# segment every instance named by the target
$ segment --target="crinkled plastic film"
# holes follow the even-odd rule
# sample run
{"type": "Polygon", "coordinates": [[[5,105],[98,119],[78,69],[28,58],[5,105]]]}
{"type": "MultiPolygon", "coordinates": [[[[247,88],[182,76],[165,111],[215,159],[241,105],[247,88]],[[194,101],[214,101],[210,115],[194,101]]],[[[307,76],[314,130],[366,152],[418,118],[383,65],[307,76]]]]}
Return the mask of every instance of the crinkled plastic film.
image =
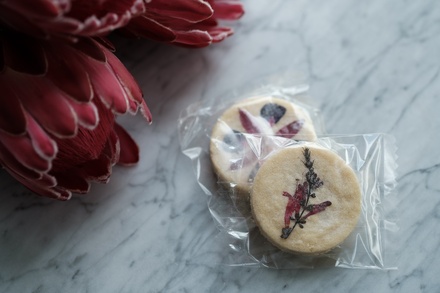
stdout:
{"type": "Polygon", "coordinates": [[[208,199],[208,207],[218,229],[215,241],[222,248],[211,252],[218,255],[218,263],[236,266],[252,266],[284,269],[301,268],[334,267],[360,269],[396,269],[391,243],[398,227],[396,217],[392,212],[395,202],[394,198],[396,161],[396,149],[393,137],[379,133],[356,135],[329,135],[324,133],[323,126],[318,110],[308,105],[307,86],[303,83],[297,83],[286,88],[278,84],[271,84],[254,91],[245,90],[234,94],[230,93],[223,98],[192,105],[182,112],[179,122],[180,143],[183,153],[191,159],[198,182],[208,199]],[[259,96],[277,97],[293,103],[305,111],[314,123],[317,137],[313,142],[296,140],[275,135],[239,133],[241,142],[261,164],[273,154],[282,149],[294,146],[303,146],[312,145],[327,149],[340,157],[355,173],[361,188],[361,211],[359,219],[352,233],[340,244],[328,252],[318,255],[301,255],[285,252],[274,246],[261,234],[253,218],[248,197],[252,191],[252,180],[249,181],[249,194],[243,196],[243,191],[234,180],[225,180],[214,171],[210,155],[211,134],[214,126],[224,111],[237,102],[259,96]]]}

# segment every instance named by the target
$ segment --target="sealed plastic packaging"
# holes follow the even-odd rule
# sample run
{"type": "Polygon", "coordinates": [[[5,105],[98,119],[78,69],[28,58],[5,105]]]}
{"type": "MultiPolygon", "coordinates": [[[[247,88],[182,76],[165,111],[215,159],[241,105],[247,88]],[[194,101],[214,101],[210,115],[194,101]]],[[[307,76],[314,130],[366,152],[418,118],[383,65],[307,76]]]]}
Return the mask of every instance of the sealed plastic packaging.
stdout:
{"type": "Polygon", "coordinates": [[[214,241],[221,247],[211,252],[218,255],[218,262],[222,264],[244,266],[261,266],[275,268],[308,268],[334,266],[348,268],[365,268],[390,269],[395,267],[389,253],[388,243],[396,229],[395,218],[391,213],[395,183],[395,147],[392,137],[382,134],[331,136],[324,133],[318,110],[307,104],[307,87],[302,82],[288,87],[272,84],[254,91],[243,91],[215,105],[196,104],[183,111],[179,120],[179,130],[182,152],[192,160],[197,180],[208,198],[208,207],[219,231],[214,241]]]}

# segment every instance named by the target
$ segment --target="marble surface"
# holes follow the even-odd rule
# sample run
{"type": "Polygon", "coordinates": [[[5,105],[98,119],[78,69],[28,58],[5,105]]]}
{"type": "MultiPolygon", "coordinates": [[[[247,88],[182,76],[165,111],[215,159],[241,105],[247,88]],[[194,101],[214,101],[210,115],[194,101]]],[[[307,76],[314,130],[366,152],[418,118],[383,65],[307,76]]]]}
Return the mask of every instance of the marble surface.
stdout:
{"type": "Polygon", "coordinates": [[[118,42],[118,54],[140,83],[154,116],[154,124],[148,127],[140,117],[123,117],[121,121],[138,141],[142,151],[141,163],[132,168],[115,168],[110,184],[94,186],[90,195],[74,198],[68,202],[56,202],[34,197],[4,172],[0,171],[0,292],[291,292],[299,290],[307,292],[409,292],[436,292],[440,286],[438,275],[440,267],[440,237],[438,223],[440,216],[440,120],[439,116],[440,70],[440,6],[438,1],[373,0],[364,2],[348,0],[308,1],[304,0],[282,1],[246,0],[247,13],[235,26],[236,34],[225,42],[202,50],[189,50],[148,42],[118,42]],[[209,241],[217,232],[207,206],[206,197],[197,183],[189,160],[180,151],[177,133],[177,118],[181,110],[196,101],[214,98],[257,77],[288,69],[299,71],[309,76],[312,96],[323,113],[327,129],[330,133],[358,133],[385,132],[395,136],[398,147],[399,162],[396,210],[400,213],[398,237],[392,248],[399,257],[397,263],[398,269],[389,271],[336,269],[290,270],[219,266],[210,262],[209,241]]]}

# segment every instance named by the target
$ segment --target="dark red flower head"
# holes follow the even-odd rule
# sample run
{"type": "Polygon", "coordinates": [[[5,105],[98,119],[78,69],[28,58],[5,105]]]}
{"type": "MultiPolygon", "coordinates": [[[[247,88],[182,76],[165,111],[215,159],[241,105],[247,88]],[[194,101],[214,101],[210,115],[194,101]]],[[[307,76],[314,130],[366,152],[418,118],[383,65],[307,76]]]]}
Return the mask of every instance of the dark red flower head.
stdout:
{"type": "Polygon", "coordinates": [[[202,47],[221,40],[233,33],[231,28],[218,26],[217,19],[238,19],[243,13],[243,7],[236,1],[226,0],[0,0],[0,165],[22,183],[37,194],[58,199],[69,199],[72,193],[87,193],[91,181],[106,182],[115,163],[129,165],[139,161],[139,149],[125,130],[115,123],[114,116],[129,113],[134,114],[139,110],[147,120],[151,122],[151,115],[139,87],[133,77],[112,52],[114,48],[102,36],[122,27],[124,33],[190,47],[202,47]]]}
{"type": "Polygon", "coordinates": [[[4,30],[0,32],[0,120],[0,164],[18,180],[37,194],[60,199],[68,199],[72,193],[87,193],[91,181],[106,182],[111,174],[111,168],[115,163],[130,164],[137,162],[139,151],[135,143],[125,131],[114,122],[114,114],[136,113],[139,108],[147,120],[151,121],[151,115],[143,99],[141,91],[134,79],[116,57],[98,40],[90,38],[81,38],[76,43],[63,42],[58,39],[42,40],[4,30]]]}

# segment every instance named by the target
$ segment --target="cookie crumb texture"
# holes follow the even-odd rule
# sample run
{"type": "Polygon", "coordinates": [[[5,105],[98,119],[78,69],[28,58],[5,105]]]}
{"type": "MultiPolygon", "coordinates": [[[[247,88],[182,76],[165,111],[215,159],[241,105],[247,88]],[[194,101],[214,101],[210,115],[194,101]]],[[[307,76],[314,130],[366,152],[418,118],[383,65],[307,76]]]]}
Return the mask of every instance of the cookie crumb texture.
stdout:
{"type": "Polygon", "coordinates": [[[359,183],[353,170],[336,154],[329,150],[320,147],[308,146],[290,147],[279,151],[271,156],[260,168],[255,178],[251,196],[251,207],[254,218],[262,233],[269,241],[282,250],[293,253],[309,255],[322,254],[334,248],[345,240],[352,232],[358,221],[361,209],[361,195],[359,183]],[[309,159],[306,158],[308,151],[309,159]]]}
{"type": "Polygon", "coordinates": [[[264,153],[270,151],[270,148],[265,149],[263,144],[259,150],[252,149],[249,143],[243,133],[273,135],[300,140],[314,141],[316,137],[315,129],[308,113],[301,108],[286,100],[278,98],[268,97],[261,97],[248,99],[233,105],[225,111],[217,121],[213,129],[211,137],[210,150],[211,160],[213,164],[214,170],[219,177],[220,181],[232,185],[239,193],[248,194],[250,190],[250,185],[260,165],[259,160],[264,153]],[[260,158],[255,154],[259,152],[260,158]]]}

